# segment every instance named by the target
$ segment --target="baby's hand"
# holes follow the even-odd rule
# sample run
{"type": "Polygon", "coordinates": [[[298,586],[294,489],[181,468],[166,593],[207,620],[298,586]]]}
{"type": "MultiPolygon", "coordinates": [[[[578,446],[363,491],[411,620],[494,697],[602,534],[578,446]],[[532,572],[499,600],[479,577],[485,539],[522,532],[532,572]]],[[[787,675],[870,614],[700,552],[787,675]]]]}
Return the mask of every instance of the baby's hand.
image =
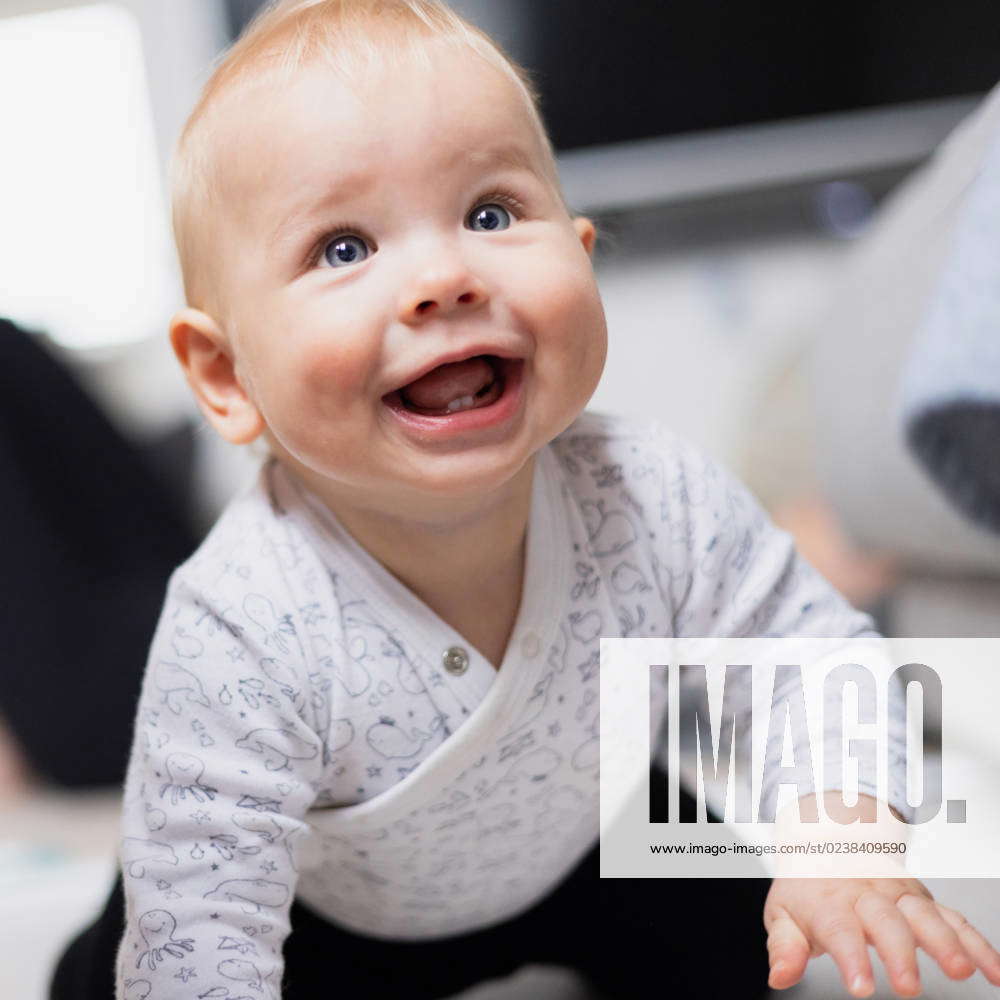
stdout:
{"type": "Polygon", "coordinates": [[[978,967],[992,984],[1000,986],[1000,953],[958,912],[935,902],[927,889],[917,880],[909,878],[775,878],[765,904],[764,913],[770,968],[769,986],[782,990],[800,981],[809,958],[829,952],[837,964],[849,992],[858,998],[872,994],[874,985],[867,944],[874,945],[886,967],[893,989],[903,997],[917,996],[921,989],[915,950],[918,945],[931,955],[951,979],[967,979],[978,967]]]}

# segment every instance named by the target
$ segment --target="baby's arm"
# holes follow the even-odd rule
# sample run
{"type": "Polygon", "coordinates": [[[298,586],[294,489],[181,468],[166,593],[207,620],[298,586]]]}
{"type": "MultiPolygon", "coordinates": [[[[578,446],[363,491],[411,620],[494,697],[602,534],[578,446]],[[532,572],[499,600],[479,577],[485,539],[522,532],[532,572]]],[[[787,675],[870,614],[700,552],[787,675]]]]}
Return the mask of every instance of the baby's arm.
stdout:
{"type": "Polygon", "coordinates": [[[152,649],[140,701],[125,794],[121,855],[128,918],[117,962],[117,997],[145,996],[146,984],[159,1000],[197,995],[280,997],[283,947],[297,877],[296,852],[308,829],[303,817],[313,802],[323,764],[323,742],[306,722],[309,694],[300,634],[292,608],[274,606],[276,598],[253,592],[253,585],[220,587],[212,597],[177,576],[173,578],[152,649]]]}
{"type": "MultiPolygon", "coordinates": [[[[676,636],[743,638],[784,637],[842,638],[856,653],[854,641],[876,636],[871,618],[855,609],[797,552],[790,534],[777,528],[747,489],[721,466],[682,441],[673,444],[675,454],[673,494],[689,502],[673,505],[671,521],[686,518],[686,523],[671,525],[670,537],[684,540],[684,549],[665,552],[662,558],[667,565],[688,565],[686,573],[673,572],[676,636]]],[[[888,750],[892,763],[886,793],[890,805],[905,813],[908,809],[905,800],[905,726],[899,698],[890,703],[888,750]]],[[[769,718],[772,701],[780,701],[798,684],[798,678],[790,672],[786,687],[771,691],[766,684],[753,685],[753,704],[759,718],[769,718]]],[[[765,773],[761,793],[761,811],[765,816],[776,806],[777,772],[765,773]]],[[[817,763],[823,790],[838,790],[838,775],[825,758],[817,763]]],[[[871,774],[861,773],[858,782],[861,794],[879,795],[871,774]]],[[[869,666],[873,672],[891,669],[876,647],[869,666]]],[[[795,745],[795,759],[811,758],[813,747],[795,745]]],[[[824,739],[824,748],[832,754],[841,746],[839,738],[824,739]]],[[[826,716],[832,728],[840,716],[830,712],[826,716]]]]}
{"type": "MultiPolygon", "coordinates": [[[[687,498],[688,522],[683,531],[673,527],[672,537],[685,539],[691,566],[675,616],[678,636],[840,636],[846,639],[873,634],[870,618],[855,611],[797,554],[788,534],[776,529],[749,493],[722,469],[695,450],[680,447],[675,492],[687,498]]],[[[775,878],[764,911],[773,988],[785,988],[799,982],[810,957],[829,952],[837,963],[850,993],[867,997],[874,989],[867,944],[873,944],[887,967],[894,989],[902,995],[916,995],[920,988],[914,949],[922,946],[952,978],[967,978],[978,966],[992,983],[1000,986],[1000,955],[959,913],[934,902],[926,888],[916,879],[781,878],[775,878]]],[[[889,804],[905,812],[904,728],[900,717],[889,719],[890,759],[895,762],[889,781],[889,804]]],[[[842,800],[834,779],[826,778],[824,796],[835,810],[842,800]]],[[[860,800],[875,810],[874,788],[863,785],[860,800]]],[[[775,796],[774,782],[765,776],[764,798],[775,796]]]]}

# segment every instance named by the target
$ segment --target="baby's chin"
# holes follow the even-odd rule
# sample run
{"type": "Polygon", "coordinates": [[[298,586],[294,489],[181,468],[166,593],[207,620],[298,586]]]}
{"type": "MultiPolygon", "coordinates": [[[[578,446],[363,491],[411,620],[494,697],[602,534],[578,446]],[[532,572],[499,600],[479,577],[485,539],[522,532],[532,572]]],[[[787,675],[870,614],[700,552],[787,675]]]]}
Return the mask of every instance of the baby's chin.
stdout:
{"type": "Polygon", "coordinates": [[[538,453],[574,422],[583,410],[587,400],[582,398],[562,401],[559,407],[535,421],[529,416],[516,434],[493,445],[484,445],[435,454],[420,454],[400,463],[397,469],[395,496],[403,501],[400,505],[415,512],[418,508],[429,518],[465,510],[471,513],[530,488],[531,476],[538,453]]]}
{"type": "Polygon", "coordinates": [[[394,486],[387,487],[386,494],[392,506],[400,515],[426,522],[448,523],[474,516],[514,496],[521,495],[530,487],[532,469],[537,450],[531,450],[497,460],[482,456],[449,456],[442,461],[433,461],[408,475],[398,475],[394,486]]]}
{"type": "MultiPolygon", "coordinates": [[[[436,455],[386,455],[387,460],[372,468],[360,469],[354,463],[350,469],[319,456],[293,453],[270,435],[267,443],[271,454],[300,482],[336,513],[338,508],[364,509],[396,518],[444,525],[473,516],[523,491],[530,482],[536,448],[476,449],[436,455]]],[[[362,452],[357,448],[353,457],[362,452]]]]}

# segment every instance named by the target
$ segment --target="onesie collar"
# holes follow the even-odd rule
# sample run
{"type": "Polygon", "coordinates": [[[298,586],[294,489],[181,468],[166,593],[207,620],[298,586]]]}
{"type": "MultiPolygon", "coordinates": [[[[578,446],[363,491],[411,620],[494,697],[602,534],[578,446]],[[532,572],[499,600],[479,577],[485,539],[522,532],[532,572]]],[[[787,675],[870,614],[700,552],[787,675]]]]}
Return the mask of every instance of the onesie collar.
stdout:
{"type": "Polygon", "coordinates": [[[433,702],[446,718],[447,729],[454,731],[470,716],[495,686],[503,690],[537,672],[526,667],[544,662],[550,648],[556,643],[559,623],[564,615],[572,569],[573,554],[558,459],[548,445],[537,452],[526,541],[526,562],[521,601],[505,654],[499,669],[364,549],[322,501],[279,465],[276,472],[286,513],[297,515],[328,571],[340,573],[407,651],[433,702]],[[469,665],[463,673],[450,672],[445,665],[447,653],[465,652],[469,665]]]}

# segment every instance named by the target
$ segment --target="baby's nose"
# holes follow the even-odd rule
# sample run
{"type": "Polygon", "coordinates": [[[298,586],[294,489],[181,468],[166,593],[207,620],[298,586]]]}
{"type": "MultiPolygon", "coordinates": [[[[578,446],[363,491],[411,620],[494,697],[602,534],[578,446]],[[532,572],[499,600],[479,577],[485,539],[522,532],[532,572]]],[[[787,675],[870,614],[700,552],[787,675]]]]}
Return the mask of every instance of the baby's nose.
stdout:
{"type": "Polygon", "coordinates": [[[485,303],[488,299],[486,288],[482,281],[466,268],[458,266],[450,268],[424,272],[403,293],[400,300],[400,318],[407,323],[419,322],[432,316],[446,314],[458,309],[472,309],[485,303]]]}

